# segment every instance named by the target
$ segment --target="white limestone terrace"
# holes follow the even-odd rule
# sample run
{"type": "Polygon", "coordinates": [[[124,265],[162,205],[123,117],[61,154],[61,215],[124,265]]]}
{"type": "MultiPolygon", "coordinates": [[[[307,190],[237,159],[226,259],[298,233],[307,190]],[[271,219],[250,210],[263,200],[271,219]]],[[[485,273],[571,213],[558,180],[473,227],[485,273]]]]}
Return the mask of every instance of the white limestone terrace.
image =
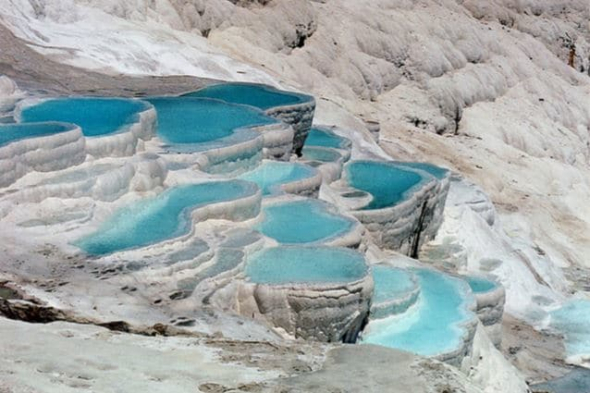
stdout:
{"type": "Polygon", "coordinates": [[[361,221],[372,234],[376,243],[383,247],[396,250],[417,258],[419,249],[426,240],[433,238],[441,223],[448,186],[448,171],[437,167],[440,180],[423,170],[406,163],[364,160],[366,161],[352,161],[346,165],[343,178],[339,183],[341,198],[356,200],[351,211],[354,216],[361,221]],[[356,193],[354,189],[361,191],[356,193]]]}
{"type": "Polygon", "coordinates": [[[382,264],[374,264],[371,267],[375,288],[371,306],[370,318],[374,319],[385,318],[394,315],[402,314],[408,311],[409,308],[415,305],[418,300],[420,293],[420,288],[417,276],[410,270],[398,268],[382,264]]]}
{"type": "Polygon", "coordinates": [[[79,125],[86,139],[86,152],[93,158],[98,158],[110,156],[131,156],[137,151],[140,141],[147,141],[155,135],[156,119],[156,112],[152,105],[144,101],[132,99],[83,97],[65,97],[61,98],[36,99],[24,100],[18,104],[14,116],[18,122],[62,121],[79,125]]]}
{"type": "Polygon", "coordinates": [[[503,317],[506,294],[504,287],[489,277],[480,275],[478,276],[469,276],[463,277],[469,285],[475,297],[477,305],[476,313],[486,330],[488,336],[495,346],[500,348],[502,341],[502,317],[503,317]]]}
{"type": "Polygon", "coordinates": [[[73,124],[53,122],[41,122],[28,124],[0,124],[0,187],[6,187],[12,184],[29,172],[49,172],[64,169],[81,163],[86,159],[85,140],[79,127],[73,124]]]}
{"type": "Polygon", "coordinates": [[[293,152],[299,156],[311,127],[315,109],[315,97],[290,91],[279,90],[271,86],[249,83],[222,83],[205,87],[197,91],[185,94],[186,97],[201,97],[219,99],[228,102],[252,106],[264,111],[268,115],[278,119],[292,127],[294,131],[293,144],[293,152]]]}
{"type": "MultiPolygon", "coordinates": [[[[232,180],[191,183],[190,179],[202,178],[203,174],[193,172],[194,167],[183,168],[176,165],[171,173],[166,166],[179,163],[169,159],[167,154],[144,153],[125,163],[115,157],[92,161],[45,179],[34,176],[23,180],[18,187],[8,191],[3,201],[4,215],[10,220],[18,219],[20,230],[37,232],[47,225],[57,225],[63,233],[58,248],[79,258],[95,257],[97,264],[109,264],[126,261],[115,269],[136,270],[132,275],[143,282],[142,291],[146,297],[170,310],[178,310],[195,301],[231,306],[227,296],[235,298],[234,309],[246,316],[258,315],[290,336],[317,340],[354,342],[367,321],[372,292],[372,279],[361,255],[334,246],[360,247],[364,232],[357,220],[335,216],[336,209],[322,202],[290,196],[275,197],[284,192],[317,197],[322,181],[321,172],[299,163],[263,162],[259,168],[240,177],[258,184],[232,180]],[[294,277],[286,277],[276,282],[263,282],[248,269],[256,258],[255,248],[268,243],[257,237],[238,235],[215,223],[219,221],[246,221],[241,227],[246,229],[253,224],[247,221],[255,218],[262,233],[282,243],[291,243],[280,238],[284,235],[300,237],[293,243],[307,243],[305,247],[267,248],[293,254],[297,261],[287,259],[295,270],[294,277]],[[299,222],[312,227],[279,225],[280,233],[274,233],[272,228],[264,228],[264,217],[259,215],[262,195],[270,196],[265,203],[266,212],[271,219],[273,206],[295,204],[313,208],[303,215],[315,214],[326,219],[315,228],[315,222],[299,222]],[[55,221],[37,216],[44,206],[51,206],[55,197],[81,201],[80,209],[74,209],[71,217],[63,217],[55,221]],[[313,261],[308,255],[321,255],[326,266],[306,270],[310,277],[298,276],[297,264],[313,261]],[[14,215],[10,210],[10,203],[42,205],[24,215],[14,215]],[[340,275],[357,267],[339,268],[340,259],[345,260],[350,257],[363,272],[339,279],[340,275]],[[149,287],[154,285],[167,291],[169,300],[163,303],[149,287]],[[233,277],[240,276],[244,268],[246,280],[227,286],[233,277]],[[310,240],[303,238],[318,229],[325,232],[310,240]],[[209,228],[212,236],[202,239],[202,228],[209,228]],[[80,247],[87,255],[73,251],[80,247]],[[138,198],[143,192],[153,196],[138,198]],[[141,180],[142,170],[148,179],[141,180]],[[326,244],[333,247],[321,247],[317,244],[326,244]],[[237,195],[230,193],[235,187],[237,195]],[[326,323],[315,324],[318,319],[326,323]]],[[[151,99],[157,109],[162,105],[158,100],[184,105],[195,102],[222,106],[226,109],[234,106],[217,101],[188,98],[151,99]]],[[[178,129],[167,124],[169,117],[181,115],[175,107],[169,114],[161,110],[165,127],[161,138],[174,144],[178,129]]],[[[190,152],[194,142],[181,129],[180,136],[190,152]]],[[[351,143],[342,138],[334,151],[350,149],[351,143]]],[[[276,257],[264,260],[270,266],[277,262],[276,257]]],[[[194,321],[174,320],[189,327],[194,321]]],[[[297,221],[296,208],[294,216],[282,217],[297,221]]],[[[174,152],[181,155],[187,153],[181,148],[174,152]]],[[[121,280],[115,272],[113,283],[121,280]]],[[[149,142],[145,147],[149,150],[155,145],[149,142]]],[[[106,278],[113,269],[105,268],[106,278]]],[[[212,150],[205,142],[204,152],[212,150]]]]}
{"type": "Polygon", "coordinates": [[[178,237],[189,236],[193,233],[194,223],[214,218],[221,218],[234,221],[240,221],[257,216],[259,212],[261,196],[260,192],[254,184],[236,180],[216,182],[208,182],[180,185],[167,190],[156,198],[143,200],[117,211],[94,232],[76,241],[75,244],[90,255],[103,255],[124,250],[150,246],[165,241],[176,241],[178,237]]]}
{"type": "Polygon", "coordinates": [[[158,113],[158,136],[161,143],[158,151],[162,154],[168,154],[169,159],[180,165],[191,166],[197,169],[211,173],[239,173],[256,167],[262,158],[285,160],[290,158],[293,141],[293,130],[290,126],[266,115],[261,111],[255,108],[214,99],[185,96],[183,97],[153,97],[146,99],[155,106],[158,113]]]}
{"type": "Polygon", "coordinates": [[[2,198],[0,205],[0,217],[5,214],[3,207],[9,210],[11,205],[15,203],[40,203],[49,198],[74,199],[87,197],[96,201],[113,202],[129,192],[147,192],[163,186],[166,179],[168,170],[165,162],[158,156],[152,153],[141,153],[124,162],[116,160],[103,160],[99,163],[88,161],[74,167],[58,171],[54,174],[46,174],[42,172],[33,173],[3,190],[0,194],[2,198]]]}
{"type": "Polygon", "coordinates": [[[367,321],[373,289],[373,282],[368,267],[362,254],[345,248],[315,246],[311,247],[290,246],[263,249],[248,258],[245,271],[247,279],[239,289],[236,310],[244,315],[265,319],[286,332],[290,336],[328,342],[354,343],[367,321]]]}
{"type": "Polygon", "coordinates": [[[267,198],[263,200],[260,222],[253,227],[264,235],[283,245],[324,245],[354,248],[359,248],[363,242],[364,228],[354,217],[339,212],[337,207],[319,199],[302,198],[297,196],[288,195],[283,197],[267,198]]]}
{"type": "MultiPolygon", "coordinates": [[[[60,279],[40,289],[30,283],[22,286],[47,304],[98,320],[122,320],[132,324],[167,324],[198,332],[211,332],[212,327],[202,320],[202,307],[212,307],[222,313],[235,312],[262,322],[253,330],[239,329],[239,321],[217,329],[234,337],[267,339],[278,332],[284,337],[334,342],[354,342],[367,321],[372,294],[372,281],[362,254],[336,247],[284,247],[295,250],[297,261],[326,263],[321,269],[298,270],[318,277],[297,276],[297,263],[291,264],[296,274],[280,282],[256,282],[247,268],[259,250],[271,252],[274,243],[251,231],[263,219],[259,212],[263,190],[267,185],[269,192],[263,206],[271,206],[280,200],[303,200],[289,195],[277,197],[275,191],[317,196],[320,187],[328,187],[319,172],[302,164],[267,161],[261,165],[277,165],[289,169],[300,168],[303,175],[278,179],[261,177],[261,191],[249,182],[247,195],[235,201],[214,201],[189,212],[174,200],[179,199],[186,202],[183,195],[172,196],[177,190],[191,187],[194,182],[206,186],[212,183],[235,182],[230,175],[205,173],[190,167],[180,168],[165,154],[159,155],[153,152],[156,140],[143,145],[147,152],[132,157],[107,157],[90,161],[47,177],[34,173],[25,176],[2,196],[3,225],[10,225],[15,231],[6,234],[8,243],[17,245],[10,255],[28,255],[33,248],[48,247],[50,259],[67,260],[70,267],[47,266],[47,260],[32,258],[27,265],[28,275],[36,277],[47,269],[59,269],[60,279]],[[338,254],[352,255],[355,261],[350,269],[338,270],[338,254]],[[171,206],[182,225],[167,225],[175,222],[159,212],[171,206]],[[128,240],[165,232],[165,237],[130,244],[128,240]],[[72,243],[84,247],[93,257],[79,251],[72,243]],[[113,300],[121,297],[126,299],[114,306],[113,300]],[[173,228],[190,228],[179,234],[173,228]],[[135,225],[118,225],[117,220],[135,225]],[[146,213],[158,212],[146,219],[146,213]]],[[[326,244],[359,247],[363,228],[355,222],[355,229],[340,237],[329,238],[326,244]]],[[[18,277],[21,268],[13,266],[6,273],[18,277]]],[[[228,193],[211,191],[221,197],[228,193]]]]}
{"type": "Polygon", "coordinates": [[[448,208],[438,244],[449,250],[460,248],[457,257],[449,260],[463,272],[492,271],[506,286],[508,312],[531,321],[542,319],[546,305],[559,299],[582,283],[567,284],[562,271],[582,267],[588,253],[587,171],[588,85],[588,65],[587,2],[583,0],[547,0],[516,2],[509,0],[457,2],[453,0],[391,3],[349,0],[330,2],[276,0],[263,6],[241,7],[244,2],[208,1],[195,9],[177,1],[137,2],[62,0],[47,2],[10,0],[0,5],[3,22],[38,51],[58,61],[108,72],[142,74],[189,74],[264,81],[302,87],[316,95],[321,119],[353,130],[358,123],[346,111],[376,119],[381,123],[380,144],[398,159],[427,160],[450,167],[472,180],[467,186],[451,186],[473,200],[448,208]],[[577,39],[576,69],[567,66],[567,48],[559,37],[566,32],[577,39]],[[230,56],[212,53],[214,46],[225,49],[230,56]],[[304,47],[296,47],[301,32],[306,39],[304,47]],[[443,137],[433,131],[448,132],[443,137]]]}
{"type": "Polygon", "coordinates": [[[260,166],[253,170],[240,175],[239,178],[256,183],[262,191],[263,196],[268,196],[279,195],[286,193],[312,197],[317,197],[322,183],[322,176],[320,172],[314,168],[297,162],[283,162],[264,160],[260,166]]]}
{"type": "Polygon", "coordinates": [[[350,159],[351,153],[352,143],[349,139],[339,136],[332,131],[329,127],[316,125],[312,127],[302,151],[301,159],[308,165],[315,167],[321,172],[324,180],[327,184],[340,179],[344,164],[350,159]]]}
{"type": "Polygon", "coordinates": [[[441,360],[460,367],[466,357],[471,356],[474,338],[478,321],[475,315],[476,303],[469,286],[464,281],[434,270],[421,268],[410,271],[417,277],[420,290],[417,297],[410,281],[407,285],[407,294],[397,293],[391,286],[395,286],[408,279],[392,269],[390,264],[373,266],[374,271],[376,298],[383,302],[392,303],[393,309],[389,306],[381,310],[388,310],[390,315],[371,315],[371,319],[362,336],[362,342],[382,345],[409,351],[441,360]]]}

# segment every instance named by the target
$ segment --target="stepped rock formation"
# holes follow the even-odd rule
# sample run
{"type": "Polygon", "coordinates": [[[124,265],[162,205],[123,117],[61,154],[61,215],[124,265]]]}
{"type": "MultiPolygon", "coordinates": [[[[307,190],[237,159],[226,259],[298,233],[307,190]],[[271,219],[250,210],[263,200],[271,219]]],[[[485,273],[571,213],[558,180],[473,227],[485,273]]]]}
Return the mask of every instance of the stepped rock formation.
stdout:
{"type": "MultiPolygon", "coordinates": [[[[59,94],[134,96],[186,93],[218,80],[261,82],[314,95],[316,123],[337,126],[338,132],[354,141],[352,159],[427,161],[455,172],[436,192],[433,184],[423,209],[406,209],[411,222],[421,222],[419,210],[432,222],[417,229],[389,228],[392,246],[451,272],[489,274],[505,285],[505,312],[539,328],[573,291],[587,291],[590,219],[587,201],[590,190],[590,10],[586,0],[419,0],[266,1],[136,0],[130,3],[113,0],[8,0],[0,3],[0,75],[0,98],[0,123],[11,122],[15,102],[29,93],[34,97],[59,94]]],[[[156,381],[172,391],[286,390],[311,390],[323,379],[326,389],[380,391],[400,380],[418,391],[528,392],[524,379],[558,377],[564,368],[560,361],[541,356],[532,366],[517,361],[524,377],[496,350],[500,296],[495,297],[489,314],[482,299],[482,326],[473,327],[469,346],[455,363],[463,373],[435,362],[367,348],[338,347],[329,353],[326,346],[299,343],[287,350],[268,324],[255,322],[215,306],[236,297],[235,285],[250,249],[269,245],[269,240],[248,235],[249,222],[229,223],[219,220],[195,224],[189,235],[167,243],[97,259],[82,257],[69,241],[101,223],[117,209],[192,179],[196,172],[151,156],[157,142],[146,138],[124,154],[136,153],[133,158],[106,157],[96,150],[96,159],[55,174],[32,171],[29,164],[11,168],[0,197],[2,267],[0,278],[38,296],[36,302],[112,326],[159,326],[155,331],[230,342],[219,346],[230,353],[212,359],[210,350],[174,336],[149,342],[134,336],[113,337],[96,327],[23,325],[0,319],[9,354],[1,356],[9,391],[46,390],[61,387],[92,389],[112,382],[100,363],[89,375],[78,373],[77,360],[66,357],[58,345],[33,353],[15,337],[26,331],[32,343],[69,340],[110,357],[114,350],[99,340],[128,341],[132,361],[143,360],[129,372],[125,363],[117,373],[130,390],[151,389],[156,381]],[[154,373],[152,361],[182,340],[179,346],[200,348],[188,355],[204,361],[207,376],[219,372],[214,382],[199,373],[187,387],[183,376],[154,373]],[[401,367],[372,374],[371,366],[396,361],[401,367]],[[239,372],[228,370],[226,362],[241,362],[239,372]],[[143,344],[158,347],[157,353],[138,349],[143,344]],[[371,373],[375,378],[363,385],[359,376],[371,373]],[[140,369],[149,370],[138,379],[130,377],[140,369]],[[23,356],[24,363],[12,362],[12,356],[23,356]]],[[[287,160],[292,135],[284,128],[256,143],[265,158],[287,160]]],[[[346,210],[356,210],[320,180],[294,190],[331,201],[346,210]]],[[[286,305],[275,319],[295,318],[292,305],[300,288],[275,295],[286,305]]],[[[389,255],[367,236],[367,256],[372,264],[389,255]]],[[[541,345],[562,350],[559,337],[542,333],[541,345]]],[[[530,353],[526,342],[504,352],[510,359],[530,353]]],[[[16,153],[0,145],[0,167],[6,168],[16,153]]],[[[62,159],[81,164],[82,138],[76,151],[62,159]]],[[[362,324],[360,317],[342,330],[354,337],[362,324]]],[[[226,169],[211,157],[204,157],[201,168],[226,169]]],[[[340,168],[319,169],[334,181],[340,168]]],[[[325,323],[325,337],[343,338],[325,323]]],[[[365,295],[356,297],[363,310],[370,306],[365,295]]],[[[296,336],[291,320],[282,328],[296,336]]],[[[299,119],[307,126],[311,118],[304,113],[299,119]]]]}

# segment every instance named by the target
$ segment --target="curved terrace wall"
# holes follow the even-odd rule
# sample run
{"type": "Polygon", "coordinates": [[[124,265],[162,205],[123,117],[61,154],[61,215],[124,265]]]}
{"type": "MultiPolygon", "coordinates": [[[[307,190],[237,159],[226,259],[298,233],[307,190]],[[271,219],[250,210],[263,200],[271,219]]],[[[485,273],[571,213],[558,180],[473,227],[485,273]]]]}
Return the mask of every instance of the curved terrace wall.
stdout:
{"type": "Polygon", "coordinates": [[[155,135],[156,119],[156,112],[152,105],[144,101],[132,99],[108,98],[71,97],[32,101],[24,101],[17,108],[15,117],[19,122],[48,121],[62,121],[69,122],[79,125],[86,139],[86,152],[93,158],[131,156],[138,150],[139,140],[147,141],[155,135]],[[125,104],[125,110],[117,109],[116,118],[112,120],[110,111],[125,104]],[[103,119],[106,124],[100,124],[103,119]]]}
{"type": "Polygon", "coordinates": [[[315,110],[315,99],[308,95],[280,90],[265,85],[248,83],[226,83],[224,84],[212,85],[184,95],[191,97],[208,97],[238,104],[253,106],[262,110],[268,115],[278,119],[292,127],[294,131],[293,144],[293,152],[300,156],[306,138],[311,127],[315,110]]]}
{"type": "Polygon", "coordinates": [[[371,308],[371,319],[385,318],[390,316],[404,313],[417,302],[420,294],[420,288],[417,277],[410,271],[392,267],[385,265],[372,265],[372,274],[375,287],[371,308]]]}
{"type": "MultiPolygon", "coordinates": [[[[424,241],[424,234],[434,233],[440,223],[433,223],[432,220],[442,213],[446,195],[440,196],[440,182],[426,172],[403,167],[391,162],[363,161],[352,161],[345,168],[345,180],[351,187],[355,187],[354,181],[351,177],[350,171],[354,169],[354,165],[362,165],[375,166],[376,171],[371,173],[370,177],[364,180],[370,182],[373,177],[378,181],[380,177],[377,169],[392,170],[398,171],[402,176],[413,176],[418,180],[407,181],[407,188],[399,190],[400,194],[397,200],[393,199],[385,203],[381,203],[373,198],[367,205],[351,212],[357,219],[363,223],[379,246],[399,251],[405,254],[416,257],[421,246],[424,241]]],[[[395,185],[395,177],[390,181],[395,185]]],[[[388,187],[387,183],[382,187],[388,187]]],[[[365,173],[358,176],[365,176],[365,173]]]]}
{"type": "Polygon", "coordinates": [[[358,248],[362,242],[363,228],[361,224],[353,218],[340,215],[332,204],[315,199],[300,198],[289,196],[285,198],[274,198],[264,203],[262,210],[263,219],[255,228],[264,235],[282,244],[315,245],[320,244],[353,248],[358,248]]]}
{"type": "Polygon", "coordinates": [[[81,164],[86,158],[85,145],[85,140],[79,127],[71,124],[51,122],[40,123],[0,125],[0,131],[4,137],[0,144],[0,187],[5,187],[11,184],[29,172],[33,171],[46,172],[59,170],[81,164]],[[31,133],[31,128],[37,129],[31,133]],[[8,138],[9,133],[14,137],[8,138]]]}
{"type": "Polygon", "coordinates": [[[502,340],[502,321],[506,296],[505,289],[501,284],[483,277],[475,276],[466,276],[465,279],[470,286],[474,294],[476,300],[477,306],[476,312],[478,317],[484,326],[489,337],[496,347],[500,348],[502,340]]]}
{"type": "Polygon", "coordinates": [[[440,360],[460,368],[463,359],[471,353],[478,321],[475,315],[476,304],[468,285],[462,280],[444,274],[434,270],[422,269],[412,269],[418,278],[420,287],[420,293],[419,298],[414,308],[406,314],[400,316],[372,319],[362,337],[363,342],[385,346],[404,350],[440,360]]]}
{"type": "Polygon", "coordinates": [[[158,135],[163,142],[162,149],[168,153],[171,160],[211,173],[229,173],[252,169],[258,165],[261,159],[266,157],[285,160],[289,158],[292,145],[293,131],[289,126],[266,115],[257,108],[234,104],[215,99],[186,96],[182,97],[154,97],[149,99],[158,112],[158,135]]]}
{"type": "MultiPolygon", "coordinates": [[[[358,271],[334,280],[323,280],[311,276],[307,282],[305,277],[289,277],[272,282],[263,279],[258,281],[248,269],[252,261],[248,261],[246,272],[250,280],[243,283],[239,289],[237,311],[243,315],[265,320],[272,325],[282,329],[294,337],[325,342],[337,342],[354,343],[367,321],[373,288],[373,282],[361,255],[348,249],[325,247],[282,247],[261,251],[269,253],[276,252],[275,261],[279,262],[292,259],[283,252],[289,249],[305,262],[305,266],[310,266],[310,275],[314,273],[311,265],[320,265],[327,262],[323,258],[323,252],[350,254],[356,259],[354,263],[362,264],[365,266],[357,266],[358,271]]],[[[280,266],[276,269],[288,275],[288,266],[280,266]]]]}
{"type": "Polygon", "coordinates": [[[307,165],[312,166],[318,169],[322,174],[323,179],[326,184],[330,184],[335,181],[341,178],[345,158],[342,154],[348,153],[346,151],[329,148],[317,147],[312,146],[310,147],[304,146],[301,159],[307,165]]]}
{"type": "Polygon", "coordinates": [[[313,168],[300,163],[290,163],[271,161],[265,161],[256,169],[240,176],[241,179],[254,182],[261,188],[264,196],[274,196],[286,193],[310,197],[317,197],[319,193],[319,189],[322,183],[322,176],[320,172],[313,168]]]}
{"type": "Polygon", "coordinates": [[[450,186],[451,174],[449,170],[428,163],[414,162],[404,162],[396,161],[395,164],[412,169],[425,172],[436,178],[437,182],[436,188],[430,197],[424,213],[424,221],[425,225],[422,230],[419,247],[428,241],[434,239],[443,221],[443,217],[444,209],[450,186]]]}
{"type": "Polygon", "coordinates": [[[90,162],[72,169],[61,171],[54,176],[49,176],[45,179],[31,184],[23,184],[18,190],[3,199],[16,202],[38,203],[48,198],[73,198],[90,197],[94,200],[112,202],[129,191],[143,192],[163,186],[167,173],[166,164],[156,155],[147,153],[121,164],[98,164],[90,162]]]}
{"type": "Polygon", "coordinates": [[[77,240],[74,244],[90,255],[106,255],[116,252],[141,248],[192,235],[195,222],[204,221],[212,218],[239,221],[255,217],[259,214],[261,198],[260,192],[254,184],[238,180],[179,185],[169,189],[156,197],[143,200],[119,209],[100,225],[96,231],[77,240]]]}

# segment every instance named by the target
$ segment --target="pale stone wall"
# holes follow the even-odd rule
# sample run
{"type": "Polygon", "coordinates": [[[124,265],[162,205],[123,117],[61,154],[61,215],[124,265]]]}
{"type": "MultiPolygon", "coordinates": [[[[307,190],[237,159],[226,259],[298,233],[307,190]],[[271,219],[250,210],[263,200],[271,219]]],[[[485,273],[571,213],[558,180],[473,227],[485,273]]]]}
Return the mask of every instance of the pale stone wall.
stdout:
{"type": "Polygon", "coordinates": [[[326,342],[337,342],[354,343],[368,319],[373,286],[372,276],[367,275],[363,279],[349,283],[337,284],[328,283],[313,285],[300,284],[280,285],[255,284],[246,282],[240,287],[238,295],[237,311],[243,315],[263,320],[276,327],[283,329],[293,337],[326,342]]]}
{"type": "Polygon", "coordinates": [[[287,124],[292,126],[294,131],[293,146],[293,152],[299,156],[301,155],[301,151],[312,124],[315,110],[315,99],[310,96],[310,100],[305,102],[291,105],[281,106],[271,108],[265,111],[266,114],[278,119],[287,124]]]}
{"type": "Polygon", "coordinates": [[[18,140],[0,147],[0,187],[5,187],[13,183],[26,174],[32,171],[47,172],[59,170],[72,166],[80,164],[85,160],[86,154],[85,150],[86,142],[79,127],[72,125],[71,130],[46,136],[18,140]]]}

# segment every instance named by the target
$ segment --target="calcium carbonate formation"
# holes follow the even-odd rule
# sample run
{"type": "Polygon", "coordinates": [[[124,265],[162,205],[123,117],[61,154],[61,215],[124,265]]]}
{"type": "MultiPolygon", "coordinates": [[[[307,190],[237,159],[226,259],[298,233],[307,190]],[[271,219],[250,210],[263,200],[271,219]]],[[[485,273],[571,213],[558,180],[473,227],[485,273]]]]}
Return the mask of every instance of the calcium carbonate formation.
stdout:
{"type": "MultiPolygon", "coordinates": [[[[470,277],[466,282],[432,270],[398,268],[390,260],[376,265],[363,254],[371,244],[416,257],[424,243],[434,238],[441,224],[450,181],[450,172],[430,164],[358,159],[350,161],[354,144],[335,127],[312,126],[315,98],[260,85],[230,83],[213,85],[181,96],[149,97],[142,99],[71,97],[48,97],[24,100],[16,105],[13,124],[0,125],[0,216],[24,233],[38,234],[38,242],[48,241],[47,228],[59,235],[54,246],[66,255],[100,266],[94,272],[104,280],[125,280],[133,276],[144,299],[151,299],[153,306],[172,312],[210,305],[258,320],[286,336],[326,342],[363,342],[404,349],[457,364],[470,353],[478,315],[497,346],[505,292],[499,285],[470,277]],[[60,210],[62,201],[69,206],[67,215],[60,210]],[[14,207],[31,206],[16,215],[14,207]]],[[[178,324],[189,327],[191,322],[174,320],[178,324]]]]}

